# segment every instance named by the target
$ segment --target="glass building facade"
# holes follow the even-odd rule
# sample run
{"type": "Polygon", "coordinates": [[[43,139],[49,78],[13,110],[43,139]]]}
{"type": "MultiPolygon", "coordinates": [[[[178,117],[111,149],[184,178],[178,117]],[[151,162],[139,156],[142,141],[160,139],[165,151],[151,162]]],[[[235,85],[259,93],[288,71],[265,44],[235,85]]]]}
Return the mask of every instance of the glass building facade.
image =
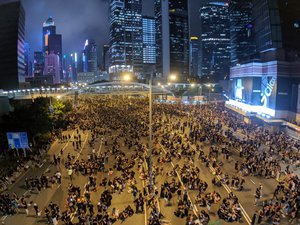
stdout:
{"type": "Polygon", "coordinates": [[[85,72],[92,72],[96,73],[97,71],[98,50],[97,46],[94,40],[90,39],[87,39],[84,47],[82,59],[83,65],[83,67],[82,71],[85,72]]]}
{"type": "Polygon", "coordinates": [[[0,89],[8,90],[12,89],[16,89],[22,87],[25,83],[25,74],[24,51],[25,23],[25,12],[21,2],[17,2],[0,4],[0,65],[1,70],[0,77],[0,89]]]}
{"type": "Polygon", "coordinates": [[[201,76],[205,78],[209,82],[217,82],[224,79],[229,78],[230,50],[230,38],[229,23],[228,4],[220,2],[213,2],[204,5],[200,10],[201,26],[202,31],[201,34],[201,41],[202,55],[201,66],[202,64],[201,72],[201,76]]]}
{"type": "MultiPolygon", "coordinates": [[[[143,38],[142,15],[142,0],[110,0],[110,67],[117,67],[124,68],[128,66],[133,68],[134,73],[136,76],[140,76],[143,68],[143,38]]],[[[118,77],[117,73],[115,77],[118,77]]]]}
{"type": "Polygon", "coordinates": [[[177,75],[179,81],[186,81],[189,74],[189,66],[190,68],[189,59],[189,33],[188,0],[155,0],[155,7],[156,33],[156,43],[157,49],[156,53],[157,57],[156,59],[157,65],[157,75],[161,77],[167,78],[171,74],[177,75]]]}
{"type": "Polygon", "coordinates": [[[298,40],[300,39],[300,28],[299,24],[300,6],[299,1],[295,0],[287,0],[283,1],[277,0],[253,0],[253,12],[252,16],[254,37],[257,53],[256,57],[250,57],[253,62],[246,62],[232,67],[230,72],[231,90],[231,100],[230,104],[238,107],[244,110],[254,112],[266,117],[285,118],[300,121],[300,44],[298,40]]]}
{"type": "Polygon", "coordinates": [[[25,72],[25,76],[27,77],[32,75],[32,65],[30,59],[30,48],[29,43],[25,42],[24,45],[24,60],[25,72]]]}
{"type": "Polygon", "coordinates": [[[191,62],[190,71],[190,76],[194,77],[198,77],[200,76],[199,65],[200,58],[199,46],[199,38],[196,36],[194,36],[190,38],[190,64],[191,62]]]}
{"type": "Polygon", "coordinates": [[[143,63],[148,64],[152,64],[156,63],[156,51],[155,32],[155,19],[150,17],[143,17],[143,63]]]}
{"type": "Polygon", "coordinates": [[[50,53],[49,46],[49,36],[51,35],[55,35],[56,33],[56,27],[54,21],[52,17],[49,17],[43,24],[42,34],[43,46],[43,53],[46,55],[50,53]]]}
{"type": "Polygon", "coordinates": [[[252,0],[229,0],[229,8],[230,30],[230,37],[231,55],[230,60],[231,58],[231,65],[235,65],[250,59],[254,57],[256,53],[256,46],[254,42],[254,37],[252,17],[252,0]]]}
{"type": "Polygon", "coordinates": [[[34,76],[41,76],[43,75],[44,63],[44,56],[43,52],[39,51],[35,52],[34,53],[34,76]]]}

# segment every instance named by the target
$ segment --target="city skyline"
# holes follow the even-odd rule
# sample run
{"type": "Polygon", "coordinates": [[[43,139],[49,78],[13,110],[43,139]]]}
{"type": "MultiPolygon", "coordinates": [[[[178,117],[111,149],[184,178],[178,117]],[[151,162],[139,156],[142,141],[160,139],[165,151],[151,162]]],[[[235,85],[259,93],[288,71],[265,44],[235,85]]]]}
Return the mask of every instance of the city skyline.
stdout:
{"type": "MultiPolygon", "coordinates": [[[[26,25],[25,41],[29,43],[31,52],[31,59],[33,59],[33,52],[42,50],[42,41],[40,37],[43,22],[51,15],[55,21],[57,28],[57,33],[62,34],[63,38],[63,53],[80,52],[82,44],[86,39],[90,38],[94,39],[98,46],[102,46],[109,43],[109,0],[89,0],[87,3],[79,0],[64,0],[64,7],[57,7],[58,3],[58,0],[49,1],[43,0],[39,1],[29,0],[21,0],[22,3],[26,12],[26,25]],[[71,23],[77,26],[70,26],[71,23]]],[[[190,12],[193,19],[191,21],[191,36],[199,35],[198,16],[198,11],[201,5],[209,0],[203,0],[199,1],[195,0],[190,0],[190,12]]],[[[152,0],[143,0],[143,16],[154,16],[154,6],[152,0]]],[[[12,2],[17,0],[3,0],[3,2],[12,2]]]]}

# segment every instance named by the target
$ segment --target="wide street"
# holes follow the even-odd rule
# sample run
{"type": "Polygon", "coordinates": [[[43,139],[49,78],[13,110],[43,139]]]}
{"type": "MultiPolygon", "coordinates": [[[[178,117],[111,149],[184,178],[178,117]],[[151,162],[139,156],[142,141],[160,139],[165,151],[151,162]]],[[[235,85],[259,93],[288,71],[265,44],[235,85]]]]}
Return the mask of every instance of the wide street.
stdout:
{"type": "MultiPolygon", "coordinates": [[[[205,111],[198,106],[194,108],[186,106],[154,105],[153,166],[155,195],[150,195],[147,157],[149,155],[148,118],[146,103],[139,99],[100,100],[96,98],[92,100],[81,100],[79,108],[75,114],[74,125],[73,129],[63,131],[62,135],[71,138],[56,140],[52,145],[46,156],[41,159],[41,166],[29,168],[9,189],[9,193],[15,193],[19,196],[25,195],[26,203],[30,203],[28,216],[23,208],[19,209],[19,213],[12,215],[6,215],[1,218],[2,223],[9,225],[25,224],[30,225],[48,223],[43,210],[51,203],[57,204],[61,213],[69,208],[67,200],[70,195],[69,186],[80,187],[82,197],[86,192],[91,195],[87,205],[88,210],[81,211],[80,207],[74,207],[75,211],[69,210],[69,220],[75,224],[95,224],[89,222],[90,210],[89,205],[93,205],[94,214],[99,214],[110,217],[117,213],[113,224],[149,224],[149,220],[152,209],[148,204],[155,206],[163,215],[160,220],[161,224],[192,224],[187,222],[187,217],[175,215],[178,210],[178,200],[182,200],[182,212],[188,204],[187,212],[195,223],[201,224],[195,217],[201,215],[209,215],[211,224],[226,224],[237,223],[250,225],[253,214],[262,208],[263,201],[272,199],[274,191],[278,183],[277,179],[251,175],[242,176],[236,168],[236,164],[241,165],[245,159],[239,155],[239,150],[233,146],[226,146],[229,156],[218,151],[215,164],[213,160],[203,161],[203,157],[211,159],[212,149],[217,148],[223,148],[221,144],[211,142],[207,140],[194,140],[189,136],[196,126],[199,130],[203,129],[196,117],[196,113],[205,111]],[[238,210],[242,216],[238,222],[227,222],[218,217],[218,211],[223,201],[230,193],[236,196],[239,204],[230,203],[230,207],[237,208],[232,210],[232,217],[238,210]],[[63,179],[61,183],[57,181],[38,191],[36,187],[29,190],[25,186],[25,178],[45,176],[50,180],[59,171],[63,179]],[[140,193],[144,201],[138,212],[121,221],[120,214],[129,204],[135,213],[137,204],[133,201],[139,198],[140,193]],[[109,208],[99,210],[98,204],[102,206],[101,195],[108,190],[112,193],[111,204],[104,206],[109,208]],[[245,181],[242,190],[237,190],[232,183],[233,175],[245,181]],[[259,200],[257,206],[254,204],[256,189],[262,185],[262,196],[259,200]],[[201,206],[199,202],[201,198],[210,199],[211,208],[201,206]],[[229,177],[227,185],[225,181],[217,185],[212,184],[213,178],[217,181],[225,177],[225,173],[229,177]],[[42,214],[37,217],[33,206],[35,202],[42,214]],[[71,175],[66,166],[69,162],[73,165],[71,175]],[[90,177],[96,178],[95,189],[90,181],[90,177]],[[76,169],[79,164],[83,165],[83,171],[76,169]],[[102,162],[105,166],[103,170],[99,169],[102,162]],[[79,139],[81,143],[76,149],[76,143],[79,139]],[[137,191],[137,198],[133,194],[135,187],[137,191]],[[54,156],[58,157],[62,160],[54,160],[54,156]],[[80,221],[83,216],[85,222],[80,221]],[[220,165],[218,171],[216,165],[220,165]]],[[[229,143],[227,135],[228,128],[224,126],[217,131],[229,143]]],[[[288,224],[288,218],[282,218],[280,224],[288,224]]],[[[232,135],[242,140],[242,135],[237,132],[232,135]]],[[[273,224],[263,219],[262,224],[273,224]]],[[[296,220],[289,224],[298,224],[296,220]]],[[[64,224],[60,219],[58,224],[64,224]]],[[[208,120],[209,116],[203,115],[208,120]]],[[[203,220],[203,224],[208,224],[203,220]]]]}

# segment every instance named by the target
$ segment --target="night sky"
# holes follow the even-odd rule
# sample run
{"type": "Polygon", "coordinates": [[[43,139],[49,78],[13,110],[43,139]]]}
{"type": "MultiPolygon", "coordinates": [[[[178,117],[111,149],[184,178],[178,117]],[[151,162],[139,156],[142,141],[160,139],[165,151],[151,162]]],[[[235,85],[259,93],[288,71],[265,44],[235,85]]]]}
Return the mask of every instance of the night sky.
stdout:
{"type": "MultiPolygon", "coordinates": [[[[80,52],[83,48],[85,39],[90,38],[94,39],[99,46],[108,43],[109,31],[109,26],[108,13],[109,13],[108,4],[109,0],[21,0],[26,12],[26,41],[29,42],[31,49],[31,55],[33,55],[33,51],[37,51],[41,50],[42,40],[42,23],[51,15],[55,21],[56,28],[58,34],[62,34],[63,40],[63,53],[80,52]]],[[[191,28],[191,35],[198,35],[200,27],[199,25],[198,12],[201,4],[209,0],[190,0],[191,28]]],[[[153,0],[143,0],[144,2],[143,15],[153,15],[153,0]]],[[[1,1],[14,1],[12,0],[0,0],[1,1]]]]}

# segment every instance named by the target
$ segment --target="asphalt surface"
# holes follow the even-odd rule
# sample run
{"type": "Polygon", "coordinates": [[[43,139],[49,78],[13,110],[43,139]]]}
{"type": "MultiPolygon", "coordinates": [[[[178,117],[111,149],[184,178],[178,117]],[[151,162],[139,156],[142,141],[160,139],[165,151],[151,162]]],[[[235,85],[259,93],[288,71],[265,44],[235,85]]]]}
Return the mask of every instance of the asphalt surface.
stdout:
{"type": "MultiPolygon", "coordinates": [[[[64,157],[68,154],[74,155],[76,159],[82,159],[87,160],[89,154],[95,149],[97,155],[101,152],[109,152],[113,137],[109,136],[104,137],[108,140],[108,146],[104,145],[102,140],[103,136],[99,136],[96,140],[94,146],[89,146],[88,141],[91,141],[91,131],[86,132],[80,131],[83,141],[82,148],[75,150],[72,145],[73,138],[67,142],[55,141],[52,145],[47,155],[41,162],[41,167],[34,167],[27,170],[9,189],[10,194],[14,192],[19,196],[24,195],[27,197],[27,202],[34,201],[42,211],[50,202],[57,203],[61,210],[64,209],[68,192],[67,190],[70,180],[62,161],[60,165],[55,166],[52,162],[53,154],[58,154],[62,148],[64,157]],[[44,174],[48,176],[53,176],[56,171],[61,171],[62,175],[62,184],[55,184],[50,188],[42,189],[40,193],[30,191],[25,189],[25,177],[31,177],[40,176],[44,174]]],[[[215,177],[212,166],[208,167],[199,161],[197,152],[192,164],[200,169],[200,178],[208,184],[207,194],[215,190],[221,195],[221,199],[227,196],[229,192],[233,192],[238,198],[242,209],[243,217],[239,224],[250,224],[253,213],[261,207],[254,205],[254,199],[255,189],[261,184],[263,187],[263,196],[259,203],[260,206],[263,201],[271,198],[278,182],[273,178],[268,179],[261,177],[247,176],[243,178],[246,180],[244,191],[237,191],[226,185],[219,187],[212,185],[211,180],[215,177]]],[[[184,189],[178,168],[174,177],[165,175],[172,171],[177,164],[180,167],[190,162],[184,157],[180,159],[172,159],[172,162],[161,164],[157,162],[158,158],[167,154],[169,149],[164,148],[162,145],[158,144],[154,147],[161,150],[162,154],[153,156],[154,165],[163,167],[163,175],[158,175],[155,180],[155,186],[159,192],[162,184],[166,181],[170,182],[174,179],[180,182],[183,190],[184,189]]],[[[3,224],[12,225],[27,224],[25,225],[46,224],[47,222],[43,215],[37,218],[32,207],[30,207],[28,217],[21,208],[20,213],[12,216],[4,216],[0,219],[3,224]]],[[[176,225],[185,224],[186,218],[181,219],[175,216],[174,212],[177,208],[177,197],[175,194],[171,201],[171,205],[166,205],[165,199],[159,199],[157,205],[164,217],[165,224],[171,224],[176,225]]],[[[114,193],[110,210],[114,207],[122,211],[128,205],[135,209],[133,202],[133,195],[127,191],[120,193],[114,193]]],[[[221,160],[224,164],[222,167],[222,171],[230,176],[237,175],[233,164],[237,161],[242,162],[236,149],[231,150],[232,155],[229,160],[222,158],[221,160]]],[[[149,208],[145,207],[145,211],[134,215],[126,220],[122,224],[126,225],[137,224],[147,224],[147,220],[149,216],[149,208]]],[[[188,194],[192,203],[192,207],[189,213],[197,215],[202,210],[208,210],[199,206],[194,202],[198,191],[188,190],[188,194]]],[[[221,202],[212,205],[210,216],[212,224],[230,224],[218,218],[217,211],[221,202]]],[[[162,130],[169,133],[179,133],[183,136],[189,133],[189,127],[184,128],[184,132],[173,129],[171,125],[163,121],[162,130]]],[[[72,183],[80,186],[82,190],[87,182],[88,177],[80,174],[74,176],[72,183]]],[[[91,193],[92,202],[96,205],[104,188],[98,185],[97,190],[91,193]]],[[[105,177],[112,179],[115,176],[119,176],[120,172],[114,172],[111,176],[106,173],[98,172],[97,177],[97,185],[105,177]]],[[[135,164],[137,186],[140,190],[147,185],[146,181],[139,178],[139,173],[135,164]]],[[[124,139],[120,139],[121,146],[121,150],[125,152],[127,157],[131,157],[133,150],[123,145],[124,139]]],[[[209,153],[210,144],[206,143],[199,143],[205,154],[209,153]]],[[[113,168],[114,158],[111,154],[106,165],[106,169],[113,168]]],[[[69,134],[73,137],[75,130],[66,130],[63,134],[69,134]]],[[[183,126],[183,122],[188,118],[175,118],[180,120],[180,126],[183,126]]],[[[148,137],[143,137],[142,142],[146,145],[148,141],[148,137]]],[[[282,220],[281,224],[288,224],[287,220],[282,220]]],[[[77,221],[75,213],[73,217],[73,222],[77,221]]],[[[192,149],[196,146],[190,143],[192,149]]],[[[185,143],[190,142],[186,138],[185,143]]],[[[121,224],[118,220],[115,224],[121,224]]],[[[161,140],[157,136],[156,140],[161,140]]],[[[114,134],[116,136],[117,130],[114,134]]]]}

